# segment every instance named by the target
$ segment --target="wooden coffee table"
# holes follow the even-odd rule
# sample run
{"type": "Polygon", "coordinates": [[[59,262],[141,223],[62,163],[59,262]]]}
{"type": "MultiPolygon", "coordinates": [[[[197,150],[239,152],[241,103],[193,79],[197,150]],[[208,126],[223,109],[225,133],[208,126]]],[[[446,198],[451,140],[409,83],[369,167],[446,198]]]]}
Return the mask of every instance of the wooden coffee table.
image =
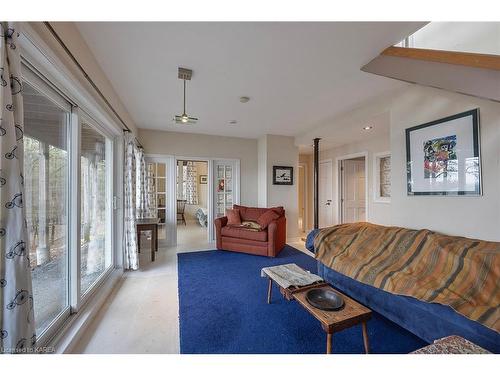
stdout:
{"type": "Polygon", "coordinates": [[[294,264],[264,268],[261,272],[261,276],[267,276],[269,280],[268,287],[267,303],[271,304],[271,294],[273,281],[277,283],[284,298],[288,300],[295,300],[302,306],[315,318],[319,321],[327,336],[326,354],[330,354],[332,349],[333,334],[356,325],[361,324],[362,328],[365,353],[369,354],[369,344],[366,323],[371,317],[371,310],[335,289],[315,275],[316,279],[312,284],[297,287],[293,286],[286,286],[292,284],[288,278],[276,278],[275,273],[267,271],[278,268],[293,266],[295,273],[307,275],[309,273],[294,264]],[[344,307],[337,311],[327,311],[316,308],[309,304],[306,297],[308,290],[313,289],[329,289],[341,295],[344,300],[344,307]]]}
{"type": "Polygon", "coordinates": [[[297,292],[293,294],[294,299],[301,305],[315,318],[320,322],[323,329],[327,335],[326,353],[330,355],[332,347],[333,334],[356,325],[361,324],[362,328],[365,353],[369,354],[369,342],[366,323],[371,317],[371,310],[336,290],[329,285],[320,287],[319,289],[328,289],[334,291],[343,297],[345,304],[341,310],[335,311],[329,311],[321,310],[310,305],[306,298],[307,290],[297,292]]]}

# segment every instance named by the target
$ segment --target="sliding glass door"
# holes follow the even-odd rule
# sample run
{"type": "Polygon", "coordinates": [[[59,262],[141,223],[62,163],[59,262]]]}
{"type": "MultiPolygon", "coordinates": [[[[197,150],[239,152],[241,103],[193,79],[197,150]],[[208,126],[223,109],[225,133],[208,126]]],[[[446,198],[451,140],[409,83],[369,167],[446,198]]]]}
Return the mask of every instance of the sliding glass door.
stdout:
{"type": "Polygon", "coordinates": [[[80,234],[81,239],[80,244],[81,248],[80,255],[81,278],[80,287],[83,295],[91,286],[111,265],[111,233],[110,229],[111,215],[111,198],[109,187],[112,176],[108,175],[109,164],[113,162],[110,158],[111,140],[108,139],[88,122],[83,121],[81,126],[80,147],[80,188],[81,196],[80,221],[81,225],[80,234]]]}
{"type": "MultiPolygon", "coordinates": [[[[42,342],[55,334],[67,317],[89,299],[113,265],[113,152],[114,136],[103,126],[74,105],[46,79],[23,65],[24,135],[24,177],[25,195],[23,199],[26,209],[28,232],[28,247],[32,273],[33,303],[37,336],[42,338],[42,342]]],[[[15,248],[6,256],[16,256],[15,248]]],[[[19,126],[19,136],[23,135],[19,126]]]]}
{"type": "Polygon", "coordinates": [[[47,86],[39,81],[34,80],[37,85],[25,82],[23,86],[24,112],[24,171],[25,203],[28,231],[28,243],[32,273],[34,306],[36,329],[38,335],[47,329],[58,316],[69,310],[68,287],[68,242],[68,167],[69,163],[68,138],[71,105],[47,86]]]}

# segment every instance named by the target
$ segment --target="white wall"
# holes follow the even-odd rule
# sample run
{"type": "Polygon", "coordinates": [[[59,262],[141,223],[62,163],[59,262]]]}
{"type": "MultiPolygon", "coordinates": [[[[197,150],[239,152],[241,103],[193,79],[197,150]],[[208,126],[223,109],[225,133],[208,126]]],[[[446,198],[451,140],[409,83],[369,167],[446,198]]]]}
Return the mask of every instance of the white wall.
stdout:
{"type": "Polygon", "coordinates": [[[267,135],[259,140],[259,205],[266,207],[282,206],[286,209],[287,225],[287,238],[294,238],[299,236],[298,221],[298,209],[297,170],[299,154],[298,146],[296,146],[294,137],[271,135],[267,135]],[[292,166],[294,169],[294,181],[293,185],[273,185],[273,166],[292,166]]]}
{"type": "Polygon", "coordinates": [[[198,134],[181,133],[155,130],[139,129],[139,139],[144,147],[147,154],[162,154],[183,157],[218,158],[240,159],[240,174],[241,178],[240,185],[240,201],[242,205],[256,206],[258,202],[258,188],[257,184],[258,176],[257,149],[257,140],[241,138],[214,136],[198,134]]]}
{"type": "MultiPolygon", "coordinates": [[[[390,138],[388,133],[384,135],[380,135],[367,141],[357,142],[338,147],[325,150],[321,148],[321,141],[320,144],[320,160],[332,159],[333,169],[332,179],[333,195],[333,202],[332,206],[334,222],[336,224],[339,203],[338,198],[339,193],[337,184],[338,178],[338,169],[335,163],[337,158],[349,155],[367,152],[368,158],[366,175],[368,180],[368,202],[367,221],[383,225],[391,225],[391,203],[380,203],[374,201],[374,167],[373,162],[375,153],[385,152],[390,150],[390,138]]],[[[312,214],[313,216],[313,202],[312,198],[313,192],[312,172],[308,174],[308,221],[307,223],[308,229],[312,229],[313,223],[312,214]]],[[[301,155],[301,161],[306,162],[310,171],[313,168],[312,161],[312,156],[301,155]]]]}
{"type": "Polygon", "coordinates": [[[334,218],[336,221],[339,204],[338,197],[339,195],[338,188],[335,184],[338,180],[338,168],[336,164],[336,159],[343,156],[367,152],[367,170],[365,171],[368,182],[368,193],[367,216],[367,221],[383,225],[391,225],[391,214],[390,203],[379,203],[374,201],[374,172],[373,161],[375,153],[389,151],[390,147],[390,142],[389,133],[384,136],[379,136],[368,141],[359,142],[332,149],[320,151],[320,160],[328,159],[332,159],[333,163],[333,202],[334,218]]]}
{"type": "Polygon", "coordinates": [[[391,116],[392,194],[391,216],[394,225],[415,228],[426,228],[449,234],[496,241],[500,241],[500,104],[472,97],[415,85],[397,98],[392,105],[391,116]],[[475,108],[480,108],[480,122],[483,189],[483,197],[414,196],[408,196],[406,190],[405,129],[417,125],[475,108]]]}
{"type": "Polygon", "coordinates": [[[268,175],[267,171],[268,167],[267,158],[267,136],[259,137],[258,144],[258,207],[268,207],[267,198],[267,185],[268,181],[267,177],[268,175]]]}
{"type": "MultiPolygon", "coordinates": [[[[119,114],[133,133],[137,135],[137,128],[135,123],[117,94],[80,33],[73,22],[51,22],[51,25],[97,86],[114,108],[119,114]]],[[[101,104],[102,108],[114,118],[116,118],[108,107],[98,95],[94,89],[83,76],[75,64],[69,57],[42,22],[29,22],[28,24],[51,49],[64,64],[67,69],[71,72],[95,99],[101,104]]]]}
{"type": "Polygon", "coordinates": [[[500,54],[500,23],[496,22],[431,22],[411,36],[410,41],[410,47],[451,51],[455,51],[497,55],[500,54]]]}

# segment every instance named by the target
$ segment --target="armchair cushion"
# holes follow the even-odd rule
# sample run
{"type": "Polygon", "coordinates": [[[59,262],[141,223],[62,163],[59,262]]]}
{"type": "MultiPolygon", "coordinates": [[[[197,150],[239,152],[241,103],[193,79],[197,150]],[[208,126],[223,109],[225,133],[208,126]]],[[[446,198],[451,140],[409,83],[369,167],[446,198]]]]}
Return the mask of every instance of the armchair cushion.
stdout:
{"type": "Polygon", "coordinates": [[[262,230],[266,229],[271,222],[279,218],[280,217],[277,213],[270,209],[258,217],[257,221],[260,226],[261,226],[262,230]]]}
{"type": "Polygon", "coordinates": [[[268,231],[257,231],[240,227],[226,226],[221,229],[222,236],[236,238],[240,238],[252,240],[257,241],[266,242],[268,239],[268,231]]]}
{"type": "Polygon", "coordinates": [[[241,225],[240,209],[227,209],[226,211],[226,215],[228,219],[228,221],[227,225],[241,225]]]}

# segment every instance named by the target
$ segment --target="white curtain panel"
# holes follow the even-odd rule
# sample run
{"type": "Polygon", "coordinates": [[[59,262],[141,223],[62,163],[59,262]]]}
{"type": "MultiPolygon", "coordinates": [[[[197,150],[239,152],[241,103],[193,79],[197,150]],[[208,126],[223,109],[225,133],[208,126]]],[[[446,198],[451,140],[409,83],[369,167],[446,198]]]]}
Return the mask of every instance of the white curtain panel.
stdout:
{"type": "Polygon", "coordinates": [[[124,172],[124,269],[137,270],[139,267],[138,250],[137,243],[138,240],[136,230],[136,154],[136,148],[134,136],[129,132],[125,134],[125,140],[124,155],[125,153],[124,172]]]}
{"type": "Polygon", "coordinates": [[[197,180],[197,171],[196,167],[193,162],[188,161],[186,168],[186,191],[185,198],[187,202],[185,203],[192,205],[198,205],[197,180]]]}
{"type": "Polygon", "coordinates": [[[149,208],[149,217],[153,218],[157,218],[156,201],[155,186],[155,182],[154,163],[146,163],[146,201],[149,208]]]}
{"type": "Polygon", "coordinates": [[[137,218],[148,218],[152,217],[151,213],[152,211],[152,207],[151,196],[148,192],[148,182],[145,157],[143,148],[135,147],[136,161],[136,192],[137,218]]]}
{"type": "Polygon", "coordinates": [[[35,344],[36,338],[34,321],[33,302],[26,219],[23,203],[24,188],[23,183],[23,107],[21,77],[21,66],[18,39],[20,33],[15,24],[2,22],[0,26],[0,99],[1,114],[0,127],[0,245],[1,250],[0,259],[0,350],[4,353],[27,353],[35,344]]]}

